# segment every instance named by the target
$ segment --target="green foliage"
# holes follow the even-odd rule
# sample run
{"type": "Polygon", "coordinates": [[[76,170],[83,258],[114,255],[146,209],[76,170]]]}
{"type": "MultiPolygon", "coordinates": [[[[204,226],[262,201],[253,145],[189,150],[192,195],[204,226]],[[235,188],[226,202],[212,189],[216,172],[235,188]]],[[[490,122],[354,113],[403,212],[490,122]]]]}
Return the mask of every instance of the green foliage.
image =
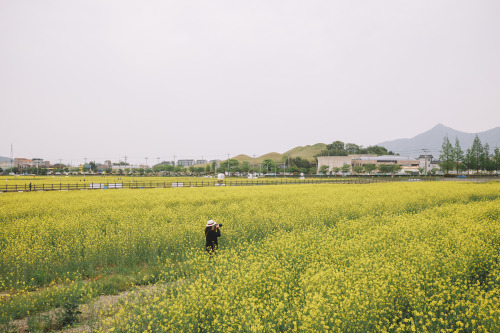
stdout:
{"type": "Polygon", "coordinates": [[[345,173],[349,172],[351,169],[351,165],[347,164],[344,164],[341,168],[342,172],[345,173]]]}
{"type": "Polygon", "coordinates": [[[353,168],[353,172],[358,173],[356,174],[360,174],[364,170],[363,166],[356,166],[353,168]]]}
{"type": "Polygon", "coordinates": [[[455,141],[455,145],[453,148],[453,159],[455,163],[455,169],[457,174],[464,170],[464,167],[463,163],[464,159],[464,154],[460,146],[459,140],[457,137],[455,141]]]}
{"type": "Polygon", "coordinates": [[[353,143],[349,143],[345,144],[341,141],[334,141],[333,143],[326,146],[326,149],[322,150],[320,154],[322,156],[346,156],[350,154],[364,154],[387,155],[394,155],[393,151],[388,151],[385,147],[377,146],[369,146],[365,148],[353,143]]]}
{"type": "Polygon", "coordinates": [[[239,172],[240,172],[240,163],[238,160],[234,159],[230,159],[221,162],[219,168],[217,168],[217,172],[223,173],[228,172],[232,173],[239,172]]]}
{"type": "Polygon", "coordinates": [[[78,310],[79,304],[78,299],[74,298],[67,301],[63,306],[63,310],[60,315],[58,322],[60,323],[61,327],[65,327],[70,326],[74,323],[78,321],[78,318],[81,313],[82,312],[78,310]]]}
{"type": "Polygon", "coordinates": [[[370,173],[377,169],[376,165],[371,163],[369,163],[364,165],[364,168],[366,172],[370,173]]]}
{"type": "Polygon", "coordinates": [[[496,171],[500,170],[500,150],[497,146],[494,150],[493,160],[494,164],[494,168],[496,171]]]}
{"type": "Polygon", "coordinates": [[[392,172],[390,173],[395,174],[401,171],[402,167],[398,164],[394,163],[389,165],[389,172],[392,172]]]}
{"type": "Polygon", "coordinates": [[[322,174],[326,174],[328,171],[329,167],[326,165],[322,165],[320,168],[319,172],[322,174]]]}
{"type": "Polygon", "coordinates": [[[246,173],[248,173],[250,169],[250,162],[248,161],[243,161],[241,165],[241,172],[246,173]]]}
{"type": "Polygon", "coordinates": [[[379,164],[378,167],[379,172],[383,174],[385,174],[391,172],[391,167],[389,165],[385,164],[379,164]]]}
{"type": "Polygon", "coordinates": [[[97,166],[95,162],[96,161],[92,161],[89,163],[89,167],[90,171],[95,172],[99,171],[98,170],[97,166]]]}
{"type": "Polygon", "coordinates": [[[440,162],[439,165],[443,171],[444,170],[447,173],[455,167],[456,163],[454,159],[454,150],[447,136],[445,136],[443,140],[442,148],[441,149],[441,153],[439,157],[440,162]]]}
{"type": "Polygon", "coordinates": [[[270,159],[265,159],[262,163],[262,168],[263,172],[268,173],[274,173],[275,168],[276,166],[274,161],[270,159]]]}
{"type": "Polygon", "coordinates": [[[309,168],[311,167],[311,163],[306,159],[304,159],[300,157],[295,157],[290,159],[290,165],[293,166],[294,166],[300,169],[303,168],[309,168]]]}

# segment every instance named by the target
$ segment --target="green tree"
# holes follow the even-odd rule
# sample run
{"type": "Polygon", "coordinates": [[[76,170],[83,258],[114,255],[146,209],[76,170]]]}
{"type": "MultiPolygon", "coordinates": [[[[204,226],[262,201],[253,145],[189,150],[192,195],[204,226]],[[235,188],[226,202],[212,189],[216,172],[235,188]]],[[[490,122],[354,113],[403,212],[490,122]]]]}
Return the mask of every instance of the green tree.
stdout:
{"type": "Polygon", "coordinates": [[[332,170],[333,173],[336,174],[340,171],[340,168],[338,167],[333,167],[332,170]]]}
{"type": "Polygon", "coordinates": [[[217,162],[215,161],[214,160],[211,164],[211,171],[215,173],[217,166],[217,162]]]}
{"type": "Polygon", "coordinates": [[[210,173],[211,169],[210,164],[207,164],[205,168],[205,172],[208,173],[210,173]]]}
{"type": "Polygon", "coordinates": [[[421,167],[419,167],[418,170],[419,170],[419,174],[423,174],[425,172],[425,168],[421,167]]]}
{"type": "Polygon", "coordinates": [[[351,169],[351,165],[347,164],[344,164],[341,168],[342,172],[345,173],[349,172],[351,169]]]}
{"type": "Polygon", "coordinates": [[[355,166],[353,169],[353,171],[359,175],[363,170],[364,169],[363,166],[355,166]]]}
{"type": "Polygon", "coordinates": [[[464,168],[463,164],[464,158],[464,154],[461,148],[459,141],[459,140],[456,136],[455,145],[453,149],[453,159],[455,163],[455,169],[457,174],[459,174],[464,168]]]}
{"type": "Polygon", "coordinates": [[[376,146],[368,146],[367,148],[361,149],[363,150],[359,153],[368,154],[375,154],[380,156],[381,155],[393,155],[395,154],[391,151],[388,151],[385,147],[374,145],[376,146]]]}
{"type": "Polygon", "coordinates": [[[248,173],[250,170],[250,162],[248,161],[243,161],[241,165],[241,172],[246,173],[248,173]]]}
{"type": "Polygon", "coordinates": [[[97,166],[95,162],[96,161],[91,161],[89,164],[90,171],[95,172],[99,171],[98,170],[97,166]]]}
{"type": "Polygon", "coordinates": [[[326,146],[326,150],[322,151],[321,155],[336,156],[347,156],[348,154],[345,148],[344,142],[340,141],[334,141],[333,143],[326,146]]]}
{"type": "Polygon", "coordinates": [[[230,173],[239,172],[239,161],[235,159],[230,159],[228,160],[222,161],[218,169],[217,168],[217,172],[222,173],[228,172],[230,173]]]}
{"type": "Polygon", "coordinates": [[[320,168],[319,172],[321,173],[319,174],[327,174],[329,167],[328,165],[322,165],[320,168]]]}
{"type": "Polygon", "coordinates": [[[480,155],[480,168],[489,172],[493,171],[494,167],[492,161],[489,151],[490,150],[489,145],[488,143],[485,143],[483,147],[482,151],[480,155]]]}
{"type": "Polygon", "coordinates": [[[265,170],[266,173],[272,173],[275,167],[275,162],[270,159],[264,159],[262,163],[262,169],[265,170]]]}
{"type": "Polygon", "coordinates": [[[445,136],[443,142],[441,150],[441,153],[439,157],[440,162],[439,165],[443,171],[444,169],[447,174],[448,172],[454,168],[456,164],[453,158],[454,156],[454,152],[453,147],[450,142],[447,136],[445,136]]]}
{"type": "Polygon", "coordinates": [[[295,157],[290,159],[290,164],[297,167],[298,168],[309,168],[311,167],[311,163],[306,159],[304,159],[300,157],[295,157]]]}
{"type": "Polygon", "coordinates": [[[377,168],[375,164],[369,163],[367,164],[365,164],[364,167],[365,171],[369,173],[370,174],[377,168]]]}
{"type": "Polygon", "coordinates": [[[388,164],[389,170],[390,173],[391,171],[391,174],[396,174],[400,172],[402,168],[399,164],[394,163],[389,165],[388,164]]]}
{"type": "Polygon", "coordinates": [[[480,140],[477,135],[476,135],[472,145],[469,149],[467,149],[465,157],[465,163],[468,170],[476,170],[476,173],[479,173],[480,167],[480,159],[482,154],[483,148],[480,140]]]}
{"type": "Polygon", "coordinates": [[[347,143],[346,145],[345,143],[345,148],[344,148],[347,152],[349,154],[359,154],[361,149],[362,148],[358,145],[353,143],[347,143]]]}
{"type": "Polygon", "coordinates": [[[389,173],[390,171],[390,166],[386,164],[379,164],[378,167],[379,172],[383,174],[389,173]]]}
{"type": "Polygon", "coordinates": [[[500,149],[497,147],[496,147],[492,156],[493,166],[494,166],[494,170],[498,172],[500,169],[500,149]]]}

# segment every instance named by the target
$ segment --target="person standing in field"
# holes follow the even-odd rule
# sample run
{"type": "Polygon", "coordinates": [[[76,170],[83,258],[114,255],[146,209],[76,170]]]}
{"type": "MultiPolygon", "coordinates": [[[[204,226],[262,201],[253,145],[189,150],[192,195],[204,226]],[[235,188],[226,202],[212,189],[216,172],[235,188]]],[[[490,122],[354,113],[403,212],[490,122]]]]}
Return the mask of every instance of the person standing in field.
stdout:
{"type": "Polygon", "coordinates": [[[211,220],[209,220],[206,225],[205,229],[206,243],[206,250],[209,254],[213,254],[212,253],[216,254],[216,250],[218,249],[218,239],[221,235],[219,225],[215,221],[211,220]]]}

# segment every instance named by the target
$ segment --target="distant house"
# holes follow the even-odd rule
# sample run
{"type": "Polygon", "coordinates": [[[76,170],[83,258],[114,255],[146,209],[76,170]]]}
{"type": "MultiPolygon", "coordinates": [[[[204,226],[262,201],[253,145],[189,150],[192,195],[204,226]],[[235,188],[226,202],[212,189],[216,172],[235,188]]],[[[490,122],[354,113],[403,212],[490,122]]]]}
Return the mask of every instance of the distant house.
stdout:
{"type": "Polygon", "coordinates": [[[433,169],[435,169],[440,170],[439,161],[433,159],[433,155],[420,155],[419,158],[419,166],[428,172],[433,169]]]}
{"type": "Polygon", "coordinates": [[[185,159],[181,160],[178,160],[177,163],[178,166],[182,166],[186,167],[190,166],[195,165],[195,160],[193,159],[185,159]]]}
{"type": "Polygon", "coordinates": [[[23,168],[31,167],[31,166],[33,162],[31,159],[21,158],[14,158],[14,167],[23,168]]]}
{"type": "Polygon", "coordinates": [[[200,164],[204,164],[208,163],[208,161],[203,159],[199,159],[201,160],[196,160],[196,164],[198,165],[200,164]]]}

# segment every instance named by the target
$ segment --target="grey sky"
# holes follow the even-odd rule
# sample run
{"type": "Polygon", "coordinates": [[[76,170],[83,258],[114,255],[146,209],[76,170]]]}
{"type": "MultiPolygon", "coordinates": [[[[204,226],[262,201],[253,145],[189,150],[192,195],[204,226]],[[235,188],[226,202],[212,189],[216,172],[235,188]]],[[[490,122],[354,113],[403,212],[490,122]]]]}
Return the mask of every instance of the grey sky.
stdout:
{"type": "Polygon", "coordinates": [[[0,0],[0,156],[10,156],[10,143],[14,143],[15,157],[40,157],[51,160],[80,161],[86,156],[97,161],[121,159],[126,154],[138,161],[174,158],[224,158],[228,153],[258,155],[272,151],[283,152],[296,146],[336,140],[368,145],[392,139],[415,136],[439,123],[466,132],[480,132],[500,125],[500,1],[268,1],[16,1],[0,0]]]}

